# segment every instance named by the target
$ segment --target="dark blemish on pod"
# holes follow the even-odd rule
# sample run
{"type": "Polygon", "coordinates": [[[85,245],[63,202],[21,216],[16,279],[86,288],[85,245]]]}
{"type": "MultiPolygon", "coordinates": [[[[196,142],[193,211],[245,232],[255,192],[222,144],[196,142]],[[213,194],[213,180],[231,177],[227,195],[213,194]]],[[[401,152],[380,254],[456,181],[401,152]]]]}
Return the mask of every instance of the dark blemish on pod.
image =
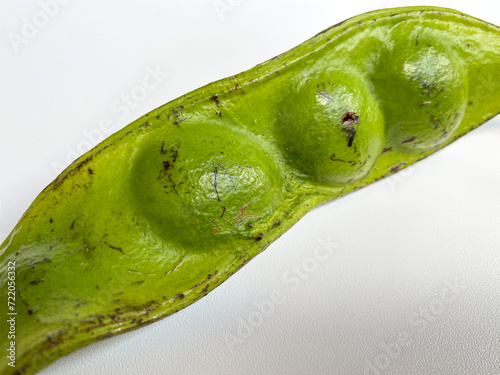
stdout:
{"type": "Polygon", "coordinates": [[[259,233],[255,238],[257,241],[261,241],[264,237],[264,234],[263,233],[259,233]]]}
{"type": "Polygon", "coordinates": [[[143,281],[145,280],[140,280],[142,281],[137,281],[132,283],[132,285],[139,285],[145,282],[143,281]]]}
{"type": "Polygon", "coordinates": [[[185,297],[183,293],[180,293],[176,295],[175,299],[181,299],[181,300],[185,298],[183,297],[185,297]]]}
{"type": "Polygon", "coordinates": [[[93,175],[94,173],[93,169],[89,168],[88,167],[88,171],[89,175],[93,175]]]}
{"type": "Polygon", "coordinates": [[[337,161],[341,162],[346,163],[347,161],[340,159],[336,158],[336,154],[332,154],[330,157],[331,160],[333,161],[337,161]]]}
{"type": "Polygon", "coordinates": [[[107,339],[111,337],[113,337],[113,332],[105,332],[107,333],[103,333],[103,334],[96,337],[100,338],[101,338],[101,337],[105,339],[107,339]]]}
{"type": "Polygon", "coordinates": [[[22,375],[26,373],[27,373],[28,369],[30,369],[31,366],[32,368],[31,364],[24,364],[24,365],[20,367],[17,371],[12,374],[17,375],[22,375]]]}
{"type": "Polygon", "coordinates": [[[51,219],[50,217],[49,222],[52,223],[53,221],[52,217],[51,219]]]}
{"type": "Polygon", "coordinates": [[[31,281],[30,284],[33,285],[37,285],[43,282],[44,280],[44,278],[41,278],[43,279],[31,281]]]}
{"type": "Polygon", "coordinates": [[[218,108],[219,106],[218,96],[216,95],[212,95],[214,96],[210,97],[210,100],[214,101],[216,104],[218,108]]]}
{"type": "Polygon", "coordinates": [[[391,15],[388,17],[393,17],[397,15],[399,13],[395,13],[391,15]]]}
{"type": "Polygon", "coordinates": [[[341,21],[343,22],[340,22],[332,26],[331,26],[315,35],[313,38],[318,36],[332,29],[342,25],[346,21],[341,21]]]}
{"type": "Polygon", "coordinates": [[[383,153],[384,153],[388,152],[392,150],[392,147],[388,147],[390,148],[384,148],[382,152],[383,153]]]}
{"type": "Polygon", "coordinates": [[[418,38],[419,40],[419,35],[417,35],[416,40],[415,46],[417,46],[419,42],[418,38]]]}
{"type": "Polygon", "coordinates": [[[33,314],[33,310],[31,309],[30,309],[27,311],[29,315],[32,315],[33,314]]]}
{"type": "Polygon", "coordinates": [[[280,226],[281,225],[281,221],[279,220],[278,220],[272,224],[273,227],[280,226]]]}
{"type": "Polygon", "coordinates": [[[106,242],[103,243],[105,244],[111,248],[115,250],[120,251],[123,255],[127,256],[126,255],[120,247],[113,246],[106,242]]]}
{"type": "Polygon", "coordinates": [[[422,103],[421,102],[420,106],[426,106],[432,103],[429,101],[426,102],[422,103]]]}
{"type": "Polygon", "coordinates": [[[390,171],[394,173],[400,170],[403,166],[407,164],[406,162],[401,162],[399,163],[393,167],[392,167],[390,171]]]}
{"type": "Polygon", "coordinates": [[[175,148],[173,146],[170,150],[172,153],[172,161],[174,164],[178,156],[178,151],[180,147],[180,142],[176,145],[177,149],[173,149],[175,148]]]}
{"type": "Polygon", "coordinates": [[[434,129],[436,129],[442,124],[442,120],[437,118],[433,116],[431,116],[430,122],[434,129]]]}
{"type": "Polygon", "coordinates": [[[348,137],[347,135],[348,141],[348,145],[346,146],[350,147],[352,146],[354,138],[356,134],[356,130],[354,128],[350,128],[349,130],[348,128],[348,137]]]}
{"type": "Polygon", "coordinates": [[[163,161],[163,165],[164,171],[168,171],[171,166],[172,165],[168,162],[170,161],[163,161]]]}
{"type": "MultiPolygon", "coordinates": [[[[349,113],[344,114],[342,118],[342,125],[345,126],[350,126],[359,123],[359,116],[352,112],[347,112],[349,113]]],[[[356,130],[352,127],[347,130],[348,136],[347,134],[348,142],[348,147],[351,147],[355,136],[356,134],[356,130]]]]}
{"type": "Polygon", "coordinates": [[[410,138],[403,141],[401,142],[404,143],[408,143],[412,142],[417,138],[414,136],[410,138]]]}
{"type": "Polygon", "coordinates": [[[249,228],[253,227],[253,225],[254,224],[250,223],[248,225],[249,228]]]}
{"type": "Polygon", "coordinates": [[[187,251],[181,258],[177,264],[171,269],[165,272],[165,274],[169,274],[177,269],[177,268],[182,262],[187,254],[187,251]]]}
{"type": "Polygon", "coordinates": [[[223,217],[226,211],[226,207],[224,205],[223,208],[221,216],[218,218],[221,219],[223,217]]]}
{"type": "Polygon", "coordinates": [[[74,227],[75,223],[78,218],[78,217],[74,219],[70,227],[70,229],[74,229],[74,227]]]}
{"type": "Polygon", "coordinates": [[[352,112],[347,112],[349,113],[344,114],[342,118],[342,125],[347,126],[348,126],[359,123],[359,116],[352,112]]]}
{"type": "Polygon", "coordinates": [[[241,268],[242,267],[247,264],[250,260],[251,259],[247,258],[246,259],[245,258],[241,264],[241,268]]]}

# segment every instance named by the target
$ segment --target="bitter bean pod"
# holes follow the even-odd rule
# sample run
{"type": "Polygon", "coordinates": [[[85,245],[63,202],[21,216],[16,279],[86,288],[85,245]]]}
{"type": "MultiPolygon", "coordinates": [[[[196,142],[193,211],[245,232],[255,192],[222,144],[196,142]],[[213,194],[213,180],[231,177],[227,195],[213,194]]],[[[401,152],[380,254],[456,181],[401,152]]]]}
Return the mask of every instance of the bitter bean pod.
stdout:
{"type": "MultiPolygon", "coordinates": [[[[394,173],[439,150],[496,115],[500,110],[500,28],[453,10],[429,7],[384,9],[360,15],[324,31],[295,48],[245,72],[204,86],[160,107],[128,125],[73,162],[33,202],[0,249],[0,287],[7,291],[10,267],[15,263],[17,292],[17,364],[14,369],[2,361],[1,374],[33,374],[57,358],[97,340],[148,324],[178,311],[209,293],[296,223],[309,210],[394,173]]],[[[2,348],[8,347],[7,335],[1,335],[2,348]]],[[[7,332],[9,323],[2,319],[1,330],[7,332]]]]}

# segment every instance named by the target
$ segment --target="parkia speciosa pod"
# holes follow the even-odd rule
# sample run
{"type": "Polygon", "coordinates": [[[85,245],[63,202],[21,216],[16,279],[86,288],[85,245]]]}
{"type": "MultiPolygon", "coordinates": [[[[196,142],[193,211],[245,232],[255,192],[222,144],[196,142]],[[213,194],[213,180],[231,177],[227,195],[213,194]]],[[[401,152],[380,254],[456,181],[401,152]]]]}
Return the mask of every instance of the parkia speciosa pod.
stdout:
{"type": "MultiPolygon", "coordinates": [[[[2,361],[1,374],[33,374],[56,359],[94,341],[148,324],[178,311],[206,295],[273,242],[313,207],[344,195],[394,173],[439,150],[496,115],[500,110],[500,28],[453,10],[429,7],[385,9],[357,16],[324,31],[295,48],[245,72],[217,81],[183,96],[141,117],[81,156],[40,193],[0,248],[1,289],[7,292],[12,268],[15,264],[17,329],[16,336],[17,359],[15,368],[2,361]]],[[[10,324],[4,318],[0,327],[6,333],[10,324]]],[[[8,347],[7,335],[1,334],[2,347],[8,347]]],[[[9,305],[2,304],[4,317],[9,305]]]]}

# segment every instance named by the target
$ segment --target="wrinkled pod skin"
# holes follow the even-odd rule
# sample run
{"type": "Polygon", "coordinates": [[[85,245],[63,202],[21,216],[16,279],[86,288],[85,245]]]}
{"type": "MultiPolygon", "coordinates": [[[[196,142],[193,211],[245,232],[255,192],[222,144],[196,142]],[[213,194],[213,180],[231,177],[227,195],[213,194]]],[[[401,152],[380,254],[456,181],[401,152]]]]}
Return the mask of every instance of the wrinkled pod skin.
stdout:
{"type": "MultiPolygon", "coordinates": [[[[115,134],[75,161],[35,199],[0,249],[1,289],[8,290],[9,266],[15,262],[17,328],[16,337],[16,369],[2,361],[1,374],[32,374],[65,354],[94,341],[148,324],[182,309],[210,292],[297,222],[311,208],[344,195],[391,174],[435,152],[496,115],[500,109],[500,28],[449,9],[424,7],[382,10],[358,16],[324,31],[290,51],[238,75],[214,82],[152,111],[115,134]]],[[[2,348],[8,348],[8,322],[1,320],[2,348]]],[[[3,317],[8,312],[2,303],[3,317]]]]}

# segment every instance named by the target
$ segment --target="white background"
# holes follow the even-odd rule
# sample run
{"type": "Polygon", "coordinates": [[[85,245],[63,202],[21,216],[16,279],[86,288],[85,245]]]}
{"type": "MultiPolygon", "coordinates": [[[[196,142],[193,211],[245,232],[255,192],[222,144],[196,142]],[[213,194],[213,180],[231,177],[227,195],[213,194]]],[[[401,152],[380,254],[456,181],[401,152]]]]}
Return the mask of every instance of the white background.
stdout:
{"type": "MultiPolygon", "coordinates": [[[[500,193],[500,117],[408,170],[310,212],[292,229],[215,291],[190,307],[153,325],[88,346],[61,359],[40,373],[45,374],[393,374],[500,374],[500,193]],[[315,249],[323,240],[337,244],[331,256],[321,260],[314,259],[315,249]],[[265,317],[257,309],[275,293],[281,293],[281,299],[265,317]],[[294,285],[287,281],[296,268],[301,269],[303,279],[294,285]],[[459,283],[454,295],[448,285],[459,283]],[[228,336],[239,341],[228,345],[228,336]]],[[[99,140],[160,105],[204,84],[245,70],[295,46],[333,24],[362,12],[393,6],[420,5],[417,1],[221,0],[228,7],[223,14],[217,13],[213,0],[140,1],[110,0],[103,2],[68,1],[44,21],[41,4],[33,0],[21,2],[3,2],[0,17],[0,240],[4,239],[38,193],[55,178],[59,170],[99,140]],[[9,39],[13,33],[20,35],[26,18],[43,24],[16,51],[9,39]],[[156,88],[145,92],[139,89],[150,68],[163,71],[156,88]],[[128,111],[116,112],[111,108],[133,91],[137,100],[128,111]],[[112,121],[112,130],[98,127],[105,120],[112,121]]],[[[500,25],[500,6],[494,1],[435,1],[431,4],[451,7],[500,25]]]]}

